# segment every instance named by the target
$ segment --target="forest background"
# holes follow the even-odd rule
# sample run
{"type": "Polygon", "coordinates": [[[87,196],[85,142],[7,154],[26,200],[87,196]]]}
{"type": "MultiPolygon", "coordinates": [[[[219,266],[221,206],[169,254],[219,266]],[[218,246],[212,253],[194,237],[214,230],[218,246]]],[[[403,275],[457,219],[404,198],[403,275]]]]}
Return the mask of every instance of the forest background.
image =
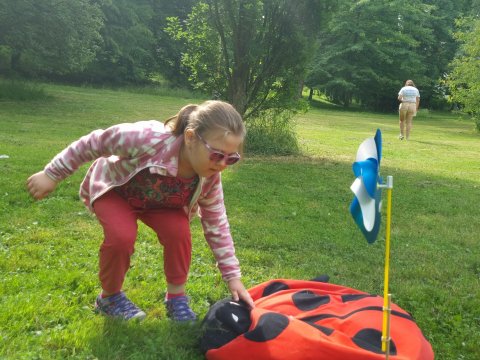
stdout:
{"type": "Polygon", "coordinates": [[[359,106],[367,110],[390,112],[398,105],[395,95],[406,79],[414,79],[422,94],[422,107],[433,109],[463,109],[475,118],[478,111],[479,74],[477,57],[480,51],[478,16],[480,7],[479,0],[379,0],[375,1],[279,0],[80,0],[71,1],[42,0],[0,0],[0,72],[3,76],[97,85],[154,84],[200,91],[209,97],[229,100],[247,119],[257,118],[273,108],[276,115],[283,110],[296,111],[306,108],[299,96],[305,85],[312,94],[317,90],[330,101],[345,107],[359,106]]]}

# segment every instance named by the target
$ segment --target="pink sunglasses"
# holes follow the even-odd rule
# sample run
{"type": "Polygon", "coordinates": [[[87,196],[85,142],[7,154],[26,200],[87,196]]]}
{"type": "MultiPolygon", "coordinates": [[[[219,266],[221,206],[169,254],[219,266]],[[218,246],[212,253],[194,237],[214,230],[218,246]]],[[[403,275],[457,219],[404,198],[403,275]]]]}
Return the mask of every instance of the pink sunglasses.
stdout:
{"type": "Polygon", "coordinates": [[[199,134],[196,134],[197,136],[203,143],[209,151],[210,152],[209,159],[214,162],[217,163],[223,161],[225,158],[225,163],[228,165],[232,165],[239,161],[241,157],[239,153],[238,152],[230,154],[226,154],[222,151],[212,148],[199,134]]]}

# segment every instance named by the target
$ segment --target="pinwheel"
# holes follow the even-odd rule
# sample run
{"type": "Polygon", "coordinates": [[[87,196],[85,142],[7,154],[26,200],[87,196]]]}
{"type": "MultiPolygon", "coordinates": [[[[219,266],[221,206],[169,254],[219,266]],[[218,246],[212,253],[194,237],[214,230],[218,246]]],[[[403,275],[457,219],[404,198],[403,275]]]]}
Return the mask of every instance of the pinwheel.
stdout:
{"type": "Polygon", "coordinates": [[[351,187],[351,189],[355,196],[350,207],[350,211],[355,222],[369,243],[375,242],[380,228],[381,220],[381,193],[383,188],[387,188],[387,210],[385,260],[384,283],[384,295],[382,339],[382,350],[386,355],[387,360],[390,352],[390,308],[391,296],[388,292],[389,278],[390,240],[391,210],[391,194],[393,187],[393,177],[388,175],[386,185],[380,176],[380,166],[382,147],[381,129],[377,129],[375,136],[362,142],[357,151],[356,160],[353,164],[353,171],[356,177],[351,187]]]}
{"type": "Polygon", "coordinates": [[[351,189],[355,195],[350,207],[350,211],[356,223],[370,244],[376,240],[380,228],[381,190],[377,185],[382,182],[379,174],[382,146],[381,133],[378,129],[374,138],[367,138],[359,147],[357,153],[356,160],[353,165],[353,169],[356,179],[352,185],[351,189]]]}

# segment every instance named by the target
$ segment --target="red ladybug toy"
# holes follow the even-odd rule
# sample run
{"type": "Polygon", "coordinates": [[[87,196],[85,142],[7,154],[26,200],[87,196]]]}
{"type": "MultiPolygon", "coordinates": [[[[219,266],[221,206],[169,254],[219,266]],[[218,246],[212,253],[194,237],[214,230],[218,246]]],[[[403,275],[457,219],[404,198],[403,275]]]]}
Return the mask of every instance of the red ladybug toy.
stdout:
{"type": "MultiPolygon", "coordinates": [[[[213,305],[205,317],[203,324],[204,332],[201,345],[207,359],[214,360],[256,359],[263,360],[285,359],[292,360],[363,360],[386,359],[381,349],[383,298],[353,289],[320,281],[311,281],[275,279],[249,289],[256,306],[252,311],[242,304],[228,300],[223,300],[213,305]]],[[[432,348],[410,315],[395,304],[391,304],[390,334],[391,338],[389,358],[393,360],[429,360],[434,359],[432,348]]]]}

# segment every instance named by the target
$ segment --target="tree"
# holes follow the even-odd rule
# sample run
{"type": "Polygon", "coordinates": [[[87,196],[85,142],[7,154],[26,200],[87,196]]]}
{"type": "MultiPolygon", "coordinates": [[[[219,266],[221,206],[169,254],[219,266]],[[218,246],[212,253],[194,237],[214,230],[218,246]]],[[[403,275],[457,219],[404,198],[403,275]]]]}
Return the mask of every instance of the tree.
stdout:
{"type": "Polygon", "coordinates": [[[455,30],[455,20],[460,17],[464,16],[474,9],[476,0],[458,0],[454,2],[447,0],[423,0],[424,3],[431,5],[431,25],[433,41],[426,42],[422,41],[418,49],[424,54],[425,73],[424,74],[425,84],[421,84],[422,88],[422,107],[443,108],[448,105],[445,96],[447,90],[441,80],[449,70],[449,64],[453,59],[458,47],[458,44],[452,35],[455,30]]]}
{"type": "Polygon", "coordinates": [[[153,8],[150,0],[94,0],[103,13],[104,23],[100,31],[102,41],[94,59],[83,72],[76,74],[76,80],[101,83],[100,82],[122,83],[127,82],[140,82],[146,80],[150,74],[156,70],[155,47],[155,37],[150,28],[150,23],[154,15],[153,8]]]}
{"type": "Polygon", "coordinates": [[[49,0],[0,0],[0,46],[7,49],[10,55],[10,66],[13,71],[31,75],[44,74],[64,74],[69,72],[83,69],[94,57],[100,38],[99,30],[102,24],[101,13],[96,5],[92,4],[90,0],[67,0],[63,1],[49,0]]]}
{"type": "Polygon", "coordinates": [[[268,109],[279,110],[293,108],[298,102],[298,88],[303,79],[309,52],[307,44],[310,34],[305,27],[310,23],[304,19],[310,14],[309,20],[317,17],[311,15],[315,10],[321,8],[322,1],[252,0],[205,0],[198,3],[193,9],[184,26],[175,18],[171,18],[167,30],[174,38],[185,42],[187,50],[182,59],[183,65],[189,69],[191,81],[195,87],[231,102],[246,119],[268,109]]]}
{"type": "Polygon", "coordinates": [[[471,114],[476,122],[477,129],[480,130],[480,60],[480,20],[477,18],[467,17],[457,21],[459,30],[455,35],[461,45],[458,53],[455,59],[451,62],[452,70],[447,79],[447,82],[450,88],[452,101],[462,104],[465,112],[471,114]]]}
{"type": "Polygon", "coordinates": [[[154,2],[154,16],[151,22],[151,27],[156,39],[155,54],[158,72],[173,85],[179,87],[187,87],[191,86],[188,82],[189,72],[182,64],[182,53],[186,52],[186,45],[182,42],[176,41],[170,36],[166,30],[168,26],[168,18],[176,17],[180,23],[184,23],[192,9],[195,0],[178,0],[174,1],[168,0],[158,0],[154,2]]]}
{"type": "Polygon", "coordinates": [[[433,43],[431,24],[433,7],[416,0],[409,1],[395,0],[383,0],[371,1],[340,1],[338,10],[332,17],[327,27],[318,38],[317,53],[306,80],[308,86],[321,89],[336,103],[348,106],[355,101],[368,108],[378,110],[390,110],[397,105],[395,94],[406,79],[413,78],[420,84],[429,84],[430,80],[425,76],[426,66],[423,44],[433,43]]]}

